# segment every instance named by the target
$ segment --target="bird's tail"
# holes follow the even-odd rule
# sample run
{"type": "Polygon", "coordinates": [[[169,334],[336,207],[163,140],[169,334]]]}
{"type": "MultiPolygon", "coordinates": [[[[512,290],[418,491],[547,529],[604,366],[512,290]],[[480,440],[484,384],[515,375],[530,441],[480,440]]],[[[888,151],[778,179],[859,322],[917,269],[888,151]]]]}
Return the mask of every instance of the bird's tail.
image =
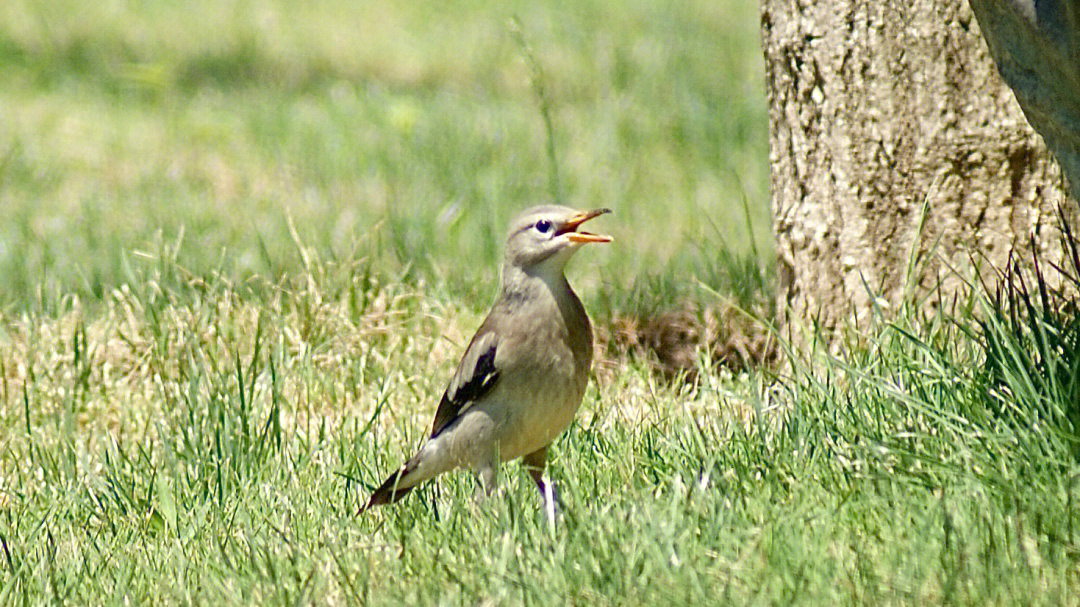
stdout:
{"type": "Polygon", "coordinates": [[[410,460],[397,471],[390,475],[372,494],[369,499],[360,509],[358,515],[375,506],[396,502],[401,499],[413,489],[415,482],[411,479],[406,478],[416,467],[415,461],[410,460]]]}

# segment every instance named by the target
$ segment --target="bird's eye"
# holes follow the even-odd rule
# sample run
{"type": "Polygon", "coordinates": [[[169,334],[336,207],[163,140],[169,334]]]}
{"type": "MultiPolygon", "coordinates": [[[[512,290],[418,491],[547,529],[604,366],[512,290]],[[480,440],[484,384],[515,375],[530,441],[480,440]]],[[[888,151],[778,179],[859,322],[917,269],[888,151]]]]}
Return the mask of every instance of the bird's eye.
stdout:
{"type": "Polygon", "coordinates": [[[535,224],[535,228],[541,233],[547,234],[551,230],[552,226],[551,222],[545,219],[541,219],[535,224]]]}

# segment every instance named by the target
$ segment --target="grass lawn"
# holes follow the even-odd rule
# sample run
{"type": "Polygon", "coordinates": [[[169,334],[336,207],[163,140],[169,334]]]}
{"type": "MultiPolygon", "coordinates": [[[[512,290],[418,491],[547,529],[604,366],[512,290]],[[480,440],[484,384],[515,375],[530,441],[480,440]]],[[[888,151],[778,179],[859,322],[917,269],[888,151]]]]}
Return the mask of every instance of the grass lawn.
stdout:
{"type": "Polygon", "coordinates": [[[0,604],[711,604],[962,603],[1076,604],[1080,591],[1080,323],[1066,301],[1027,308],[1022,297],[995,303],[977,292],[950,317],[921,317],[915,305],[851,338],[840,354],[794,350],[782,372],[731,372],[700,356],[696,383],[668,382],[641,357],[607,349],[598,361],[579,418],[555,444],[550,470],[564,500],[559,527],[549,530],[530,479],[515,464],[504,466],[500,494],[477,503],[470,474],[450,474],[394,505],[357,518],[358,501],[420,443],[457,357],[492,299],[506,220],[526,206],[556,198],[578,208],[613,207],[595,227],[617,237],[613,245],[582,250],[569,274],[600,329],[621,318],[761,291],[747,270],[770,260],[766,108],[754,2],[527,2],[365,3],[41,1],[9,0],[0,11],[0,604]]]}

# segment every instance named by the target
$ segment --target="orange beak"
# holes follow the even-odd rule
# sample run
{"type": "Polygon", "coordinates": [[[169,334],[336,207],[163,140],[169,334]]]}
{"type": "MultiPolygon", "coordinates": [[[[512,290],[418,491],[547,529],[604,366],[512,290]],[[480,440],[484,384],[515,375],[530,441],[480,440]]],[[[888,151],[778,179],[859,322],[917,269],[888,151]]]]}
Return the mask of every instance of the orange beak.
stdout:
{"type": "Polygon", "coordinates": [[[567,234],[567,239],[575,243],[602,243],[611,242],[613,238],[607,235],[594,234],[576,230],[582,223],[603,214],[610,213],[612,210],[605,208],[586,211],[582,211],[574,214],[559,228],[558,234],[567,234]]]}

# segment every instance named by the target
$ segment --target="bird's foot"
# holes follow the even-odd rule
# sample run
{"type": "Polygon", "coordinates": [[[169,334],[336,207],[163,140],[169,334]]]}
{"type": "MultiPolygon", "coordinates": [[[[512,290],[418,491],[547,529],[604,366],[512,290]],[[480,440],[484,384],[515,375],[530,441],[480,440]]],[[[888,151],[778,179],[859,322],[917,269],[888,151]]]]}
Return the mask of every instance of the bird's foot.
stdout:
{"type": "Polygon", "coordinates": [[[556,504],[558,497],[554,485],[550,480],[536,479],[536,483],[542,497],[545,516],[552,531],[555,529],[558,510],[556,504]]]}

